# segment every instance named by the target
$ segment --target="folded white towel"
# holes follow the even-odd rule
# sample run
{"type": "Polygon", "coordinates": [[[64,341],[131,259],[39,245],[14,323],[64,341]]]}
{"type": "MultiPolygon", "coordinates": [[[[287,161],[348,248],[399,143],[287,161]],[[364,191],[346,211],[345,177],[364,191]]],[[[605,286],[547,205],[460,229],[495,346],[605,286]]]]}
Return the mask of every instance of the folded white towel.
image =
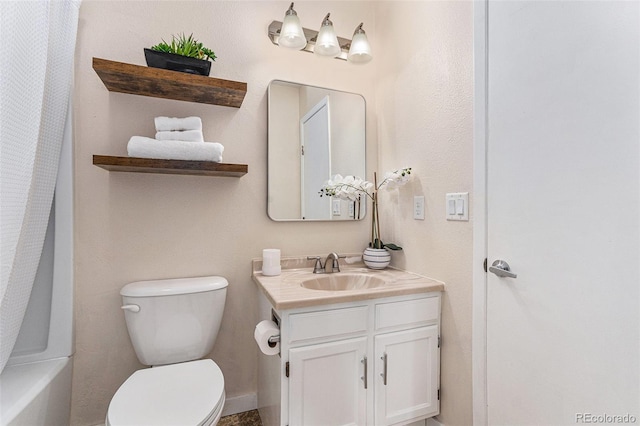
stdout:
{"type": "Polygon", "coordinates": [[[127,147],[129,157],[180,160],[189,160],[202,161],[221,162],[224,149],[222,144],[208,142],[198,143],[179,141],[163,141],[160,143],[155,139],[139,136],[132,136],[127,147]]]}
{"type": "Polygon", "coordinates": [[[171,131],[194,130],[202,130],[202,122],[200,117],[188,117],[184,118],[166,117],[160,116],[162,117],[156,117],[155,120],[156,131],[171,131]]]}
{"type": "Polygon", "coordinates": [[[175,140],[179,141],[196,142],[204,142],[202,130],[186,130],[184,131],[161,131],[156,133],[155,139],[160,141],[175,140]]]}

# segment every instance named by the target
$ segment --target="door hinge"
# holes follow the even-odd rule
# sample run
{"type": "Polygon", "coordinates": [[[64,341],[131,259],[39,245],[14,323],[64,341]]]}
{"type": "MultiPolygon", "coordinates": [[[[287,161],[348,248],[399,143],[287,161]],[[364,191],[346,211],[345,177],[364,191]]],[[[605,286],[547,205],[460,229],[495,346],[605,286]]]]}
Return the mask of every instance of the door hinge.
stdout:
{"type": "Polygon", "coordinates": [[[437,392],[437,400],[440,400],[440,389],[438,389],[437,392]]]}
{"type": "Polygon", "coordinates": [[[285,365],[285,375],[288,379],[290,372],[290,368],[288,360],[285,365]]]}
{"type": "Polygon", "coordinates": [[[487,272],[487,266],[488,260],[489,259],[485,258],[483,264],[484,271],[487,272]]]}
{"type": "Polygon", "coordinates": [[[301,155],[304,156],[305,154],[304,149],[304,145],[302,145],[301,148],[301,155]]]}
{"type": "Polygon", "coordinates": [[[438,336],[437,347],[440,348],[441,344],[441,336],[438,336]]]}

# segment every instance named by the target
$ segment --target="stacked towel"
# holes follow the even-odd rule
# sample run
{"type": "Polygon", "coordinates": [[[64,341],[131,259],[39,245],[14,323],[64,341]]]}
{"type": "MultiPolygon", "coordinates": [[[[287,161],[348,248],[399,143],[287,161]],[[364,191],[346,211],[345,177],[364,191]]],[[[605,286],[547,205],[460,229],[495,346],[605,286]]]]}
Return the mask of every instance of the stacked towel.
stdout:
{"type": "Polygon", "coordinates": [[[155,117],[156,135],[156,140],[172,140],[194,142],[203,142],[202,123],[200,117],[173,118],[169,117],[155,117]]]}
{"type": "Polygon", "coordinates": [[[154,138],[160,141],[174,140],[190,142],[204,142],[203,135],[202,131],[198,130],[186,130],[182,131],[158,131],[154,138]]]}
{"type": "Polygon", "coordinates": [[[168,117],[155,117],[156,132],[155,139],[139,136],[132,136],[127,147],[129,157],[158,159],[221,162],[224,148],[220,143],[205,142],[202,133],[202,120],[198,117],[174,118],[168,117]]]}
{"type": "Polygon", "coordinates": [[[208,142],[196,143],[172,140],[160,141],[150,138],[138,136],[132,136],[127,147],[129,157],[178,160],[189,160],[202,161],[221,162],[224,149],[223,144],[208,142]]]}
{"type": "Polygon", "coordinates": [[[202,122],[200,117],[173,118],[169,117],[165,117],[161,116],[155,118],[155,124],[157,132],[166,131],[180,131],[197,130],[202,131],[202,122]]]}

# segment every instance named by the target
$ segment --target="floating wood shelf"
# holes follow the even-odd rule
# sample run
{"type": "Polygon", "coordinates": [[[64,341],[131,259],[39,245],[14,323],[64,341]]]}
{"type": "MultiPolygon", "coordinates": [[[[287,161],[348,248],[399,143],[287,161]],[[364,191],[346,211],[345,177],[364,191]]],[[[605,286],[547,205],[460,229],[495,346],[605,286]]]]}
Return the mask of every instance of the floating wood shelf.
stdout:
{"type": "Polygon", "coordinates": [[[163,174],[171,174],[213,176],[240,177],[244,175],[248,172],[248,165],[242,164],[232,164],[201,161],[169,160],[111,156],[93,155],[93,164],[106,170],[120,172],[156,173],[163,174]]]}
{"type": "Polygon", "coordinates": [[[174,71],[117,62],[93,57],[93,68],[99,76],[109,91],[146,96],[240,108],[247,90],[247,83],[220,79],[174,71]]]}

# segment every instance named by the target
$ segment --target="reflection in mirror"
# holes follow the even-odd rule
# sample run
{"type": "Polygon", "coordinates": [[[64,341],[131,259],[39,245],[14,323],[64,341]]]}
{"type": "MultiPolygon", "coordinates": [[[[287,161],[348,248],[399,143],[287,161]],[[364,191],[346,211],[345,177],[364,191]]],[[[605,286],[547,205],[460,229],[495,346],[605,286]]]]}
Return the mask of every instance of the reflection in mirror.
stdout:
{"type": "Polygon", "coordinates": [[[355,220],[364,218],[365,203],[356,203],[319,196],[320,189],[330,177],[336,174],[364,177],[366,172],[365,155],[365,100],[361,95],[283,81],[273,80],[268,87],[268,214],[271,219],[280,221],[311,220],[355,220]]]}

